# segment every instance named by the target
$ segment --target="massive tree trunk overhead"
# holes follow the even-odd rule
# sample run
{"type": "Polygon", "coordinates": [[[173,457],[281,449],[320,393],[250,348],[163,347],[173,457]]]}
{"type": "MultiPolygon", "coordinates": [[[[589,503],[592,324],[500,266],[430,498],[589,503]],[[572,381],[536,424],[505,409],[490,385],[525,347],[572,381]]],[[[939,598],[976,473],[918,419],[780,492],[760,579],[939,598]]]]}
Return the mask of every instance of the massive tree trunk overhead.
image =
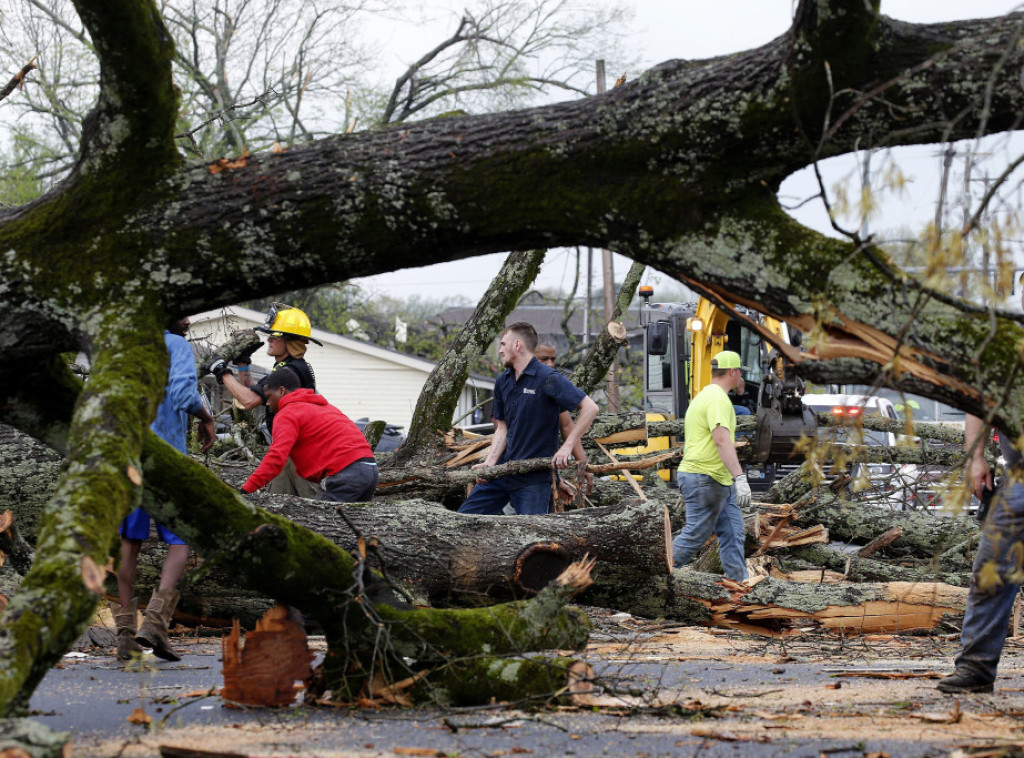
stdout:
{"type": "MultiPolygon", "coordinates": [[[[1000,19],[919,26],[890,20],[862,0],[802,0],[789,32],[760,48],[708,61],[669,61],[600,97],[516,112],[429,120],[374,132],[340,135],[280,153],[245,156],[208,165],[185,163],[174,142],[178,103],[171,73],[172,45],[154,0],[74,0],[102,66],[100,97],[83,131],[80,159],[72,176],[36,202],[0,212],[0,302],[6,316],[0,342],[5,357],[0,418],[67,453],[66,466],[40,526],[35,566],[3,615],[0,636],[0,712],[16,708],[81,629],[96,601],[95,567],[103,565],[118,521],[139,499],[145,479],[166,481],[181,463],[158,450],[143,448],[166,374],[166,352],[159,333],[169,318],[298,287],[499,251],[577,244],[609,248],[656,267],[708,294],[759,308],[815,334],[808,353],[789,352],[802,374],[818,380],[867,378],[889,364],[888,382],[993,418],[1018,433],[1024,412],[1024,387],[1003,385],[1016,374],[1022,330],[1016,318],[974,308],[910,282],[869,245],[829,239],[794,222],[780,207],[775,191],[789,174],[818,160],[868,147],[937,142],[1012,129],[1021,113],[1019,14],[1000,19]],[[84,390],[70,377],[60,352],[79,349],[89,352],[93,369],[84,390]]],[[[238,539],[231,527],[259,521],[190,463],[178,472],[205,506],[165,514],[206,550],[217,550],[216,532],[238,539]]],[[[310,606],[321,601],[292,586],[278,587],[310,606]]],[[[348,570],[345,558],[321,544],[325,557],[348,570]]]]}
{"type": "MultiPolygon", "coordinates": [[[[176,155],[171,140],[174,100],[157,13],[112,32],[106,5],[80,3],[99,46],[115,62],[123,39],[135,44],[135,61],[152,60],[159,75],[141,85],[104,58],[104,96],[79,170],[65,186],[36,204],[3,213],[0,240],[9,252],[0,265],[31,328],[77,333],[84,304],[159,293],[162,309],[197,310],[280,289],[282,280],[300,286],[516,248],[569,244],[601,245],[655,266],[710,293],[732,296],[809,329],[815,316],[826,320],[821,340],[803,363],[838,354],[886,364],[899,349],[903,385],[980,412],[1009,373],[1017,330],[1003,317],[994,320],[942,297],[932,298],[912,334],[903,334],[922,289],[892,272],[879,252],[826,238],[797,224],[782,211],[773,192],[787,175],[820,159],[872,146],[934,142],[1011,128],[1024,101],[1017,75],[1020,63],[1013,24],[1001,19],[916,26],[878,16],[860,0],[804,0],[791,31],[761,48],[710,61],[670,61],[601,97],[509,113],[429,120],[370,133],[340,135],[277,154],[256,155],[223,164],[188,165],[176,155]],[[131,166],[132,176],[69,221],[61,211],[110,173],[131,166]],[[143,98],[146,107],[118,122],[115,104],[136,105],[143,98]],[[45,273],[40,264],[54,254],[70,264],[45,273]],[[991,328],[996,335],[978,357],[976,346],[991,328]]],[[[19,328],[13,347],[18,353],[37,346],[19,328]]],[[[828,367],[806,365],[804,371],[827,377],[828,367]]]]}

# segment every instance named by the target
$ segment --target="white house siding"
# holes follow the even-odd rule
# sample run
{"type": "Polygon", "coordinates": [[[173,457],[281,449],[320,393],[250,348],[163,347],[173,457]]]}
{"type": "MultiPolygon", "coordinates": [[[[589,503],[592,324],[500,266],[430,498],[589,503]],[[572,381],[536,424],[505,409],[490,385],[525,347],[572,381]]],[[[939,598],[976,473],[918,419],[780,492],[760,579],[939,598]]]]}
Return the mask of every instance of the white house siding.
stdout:
{"type": "MultiPolygon", "coordinates": [[[[408,429],[423,385],[433,366],[432,362],[403,355],[356,340],[314,329],[313,336],[324,343],[323,347],[310,343],[305,357],[315,372],[318,392],[352,419],[367,417],[372,420],[380,419],[408,429]]],[[[224,343],[232,330],[251,328],[263,324],[264,315],[238,306],[220,311],[203,313],[192,317],[191,340],[201,340],[212,347],[224,343]]],[[[493,382],[474,379],[463,389],[456,418],[468,412],[474,404],[474,386],[493,392],[493,382]]],[[[272,368],[273,362],[262,347],[253,356],[253,363],[268,370],[272,368]]]]}

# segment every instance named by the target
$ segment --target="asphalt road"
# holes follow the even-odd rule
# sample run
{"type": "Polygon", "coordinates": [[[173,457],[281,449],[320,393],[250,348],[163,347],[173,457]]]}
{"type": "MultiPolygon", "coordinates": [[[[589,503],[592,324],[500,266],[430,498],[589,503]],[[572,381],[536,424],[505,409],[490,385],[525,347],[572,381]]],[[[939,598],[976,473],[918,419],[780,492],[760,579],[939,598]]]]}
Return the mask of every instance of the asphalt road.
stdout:
{"type": "MultiPolygon", "coordinates": [[[[279,709],[242,709],[225,707],[217,696],[203,693],[221,686],[219,643],[215,640],[189,640],[182,643],[183,661],[174,664],[149,658],[144,666],[126,671],[113,657],[102,655],[71,656],[47,675],[30,702],[34,718],[53,730],[72,732],[76,756],[158,756],[160,745],[176,745],[248,756],[427,755],[450,756],[544,755],[617,756],[864,756],[876,752],[907,757],[948,755],[952,743],[909,736],[904,739],[869,730],[828,739],[791,736],[784,728],[765,737],[743,731],[754,722],[775,717],[753,709],[797,688],[826,710],[850,706],[830,703],[837,671],[851,665],[848,658],[820,656],[815,660],[785,662],[742,655],[709,658],[665,657],[651,661],[591,659],[599,676],[622,692],[678,690],[686,694],[687,707],[575,709],[548,709],[533,713],[501,707],[444,710],[291,708],[279,709]],[[148,726],[130,723],[127,718],[139,707],[154,721],[148,726]],[[702,710],[701,700],[717,700],[720,705],[702,710]],[[735,714],[721,704],[724,700],[740,706],[735,714]]],[[[915,680],[908,695],[895,692],[893,682],[873,682],[873,707],[888,704],[888,710],[907,708],[907,699],[930,698],[944,708],[931,680],[915,680]]],[[[948,657],[928,660],[874,660],[859,667],[923,672],[948,670],[948,657]]],[[[1024,665],[999,680],[1000,690],[1024,693],[1024,665]]],[[[799,706],[775,705],[776,712],[795,717],[799,706]]],[[[1011,696],[1013,708],[1024,705],[1024,696],[1011,696]]],[[[993,709],[992,701],[981,700],[977,710],[993,709]]]]}

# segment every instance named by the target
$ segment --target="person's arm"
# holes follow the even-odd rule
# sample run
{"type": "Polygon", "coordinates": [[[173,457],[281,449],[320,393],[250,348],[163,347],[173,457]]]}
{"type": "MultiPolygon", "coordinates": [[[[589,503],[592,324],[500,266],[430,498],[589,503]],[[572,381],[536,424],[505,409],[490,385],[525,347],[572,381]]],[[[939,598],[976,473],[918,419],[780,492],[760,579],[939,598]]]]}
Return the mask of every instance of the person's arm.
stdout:
{"type": "Polygon", "coordinates": [[[287,415],[278,414],[274,423],[274,436],[272,444],[258,467],[242,486],[242,491],[248,494],[254,492],[264,486],[277,476],[283,469],[298,437],[298,429],[294,420],[287,415]]]}
{"type": "MultiPolygon", "coordinates": [[[[593,474],[585,470],[588,459],[580,438],[573,448],[572,453],[577,463],[579,471],[578,479],[585,479],[587,495],[593,491],[593,484],[594,478],[593,474]]],[[[563,411],[559,416],[559,420],[560,428],[563,439],[568,439],[574,429],[575,425],[568,411],[563,411]]]]}
{"type": "Polygon", "coordinates": [[[989,433],[989,427],[981,418],[968,414],[965,418],[965,448],[968,459],[965,466],[965,475],[968,486],[975,496],[981,499],[984,489],[993,489],[993,483],[990,466],[983,456],[989,433]]]}
{"type": "Polygon", "coordinates": [[[744,475],[743,470],[739,462],[735,447],[729,429],[718,424],[711,434],[719,455],[726,468],[734,478],[744,475]]]}
{"type": "Polygon", "coordinates": [[[265,401],[263,397],[252,389],[244,385],[235,377],[233,373],[227,372],[220,378],[225,389],[247,410],[263,405],[265,401]]]}
{"type": "MultiPolygon", "coordinates": [[[[566,437],[561,447],[557,450],[553,460],[554,465],[559,468],[565,468],[568,464],[568,459],[574,452],[576,446],[580,441],[582,437],[590,427],[598,414],[599,409],[596,403],[588,396],[584,396],[579,405],[579,413],[572,429],[566,437]]],[[[582,454],[582,445],[579,450],[582,454]]],[[[583,460],[586,460],[585,454],[583,460]]]]}
{"type": "Polygon", "coordinates": [[[739,462],[732,434],[728,428],[718,424],[712,431],[712,438],[716,446],[719,455],[723,463],[734,479],[736,505],[741,508],[745,508],[750,505],[752,494],[747,478],[739,462]]]}
{"type": "MultiPolygon", "coordinates": [[[[505,422],[495,418],[493,421],[495,429],[487,457],[482,463],[476,464],[471,468],[476,468],[487,467],[496,465],[501,456],[505,451],[507,443],[507,426],[505,422]]],[[[477,479],[477,483],[483,483],[487,480],[481,479],[477,479]]]]}

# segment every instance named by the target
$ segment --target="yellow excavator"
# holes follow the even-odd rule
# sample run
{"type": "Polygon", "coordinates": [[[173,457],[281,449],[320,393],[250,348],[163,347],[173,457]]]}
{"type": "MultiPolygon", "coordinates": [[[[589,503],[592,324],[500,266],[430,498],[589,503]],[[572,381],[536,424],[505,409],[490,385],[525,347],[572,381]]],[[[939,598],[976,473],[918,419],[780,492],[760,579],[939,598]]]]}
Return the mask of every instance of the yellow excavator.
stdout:
{"type": "MultiPolygon", "coordinates": [[[[804,384],[786,365],[783,355],[765,336],[770,335],[776,342],[799,347],[802,336],[782,322],[741,306],[735,306],[736,318],[704,297],[696,303],[652,303],[653,287],[643,286],[639,293],[644,302],[641,319],[645,334],[644,402],[648,421],[666,420],[683,417],[691,399],[711,381],[711,358],[719,351],[727,349],[740,353],[745,383],[744,394],[733,398],[739,414],[744,409],[757,417],[757,428],[745,443],[752,445],[754,462],[744,466],[753,491],[766,490],[777,476],[779,464],[795,464],[794,451],[801,437],[815,438],[817,431],[815,414],[803,405],[804,384]]],[[[648,450],[665,449],[674,441],[664,438],[649,439],[648,450]]],[[[664,479],[670,472],[660,472],[664,479]]]]}

